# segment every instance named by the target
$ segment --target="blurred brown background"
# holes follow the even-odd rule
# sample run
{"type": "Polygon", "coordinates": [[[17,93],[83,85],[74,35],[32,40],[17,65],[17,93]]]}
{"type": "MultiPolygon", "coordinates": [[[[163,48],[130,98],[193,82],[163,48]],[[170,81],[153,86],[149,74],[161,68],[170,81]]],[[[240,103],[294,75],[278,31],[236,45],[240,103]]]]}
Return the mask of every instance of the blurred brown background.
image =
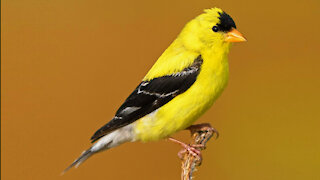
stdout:
{"type": "MultiPolygon", "coordinates": [[[[230,53],[230,77],[229,86],[214,106],[197,122],[210,122],[219,130],[221,137],[216,141],[210,141],[207,150],[203,152],[204,162],[194,178],[201,180],[245,180],[320,179],[320,136],[319,129],[320,125],[319,40],[320,0],[293,1],[289,0],[248,1],[230,0],[163,0],[159,1],[141,0],[123,0],[119,1],[101,0],[61,0],[49,1],[31,0],[25,1],[11,0],[1,2],[1,86],[1,172],[1,178],[5,180],[100,179],[174,180],[180,178],[180,162],[175,154],[181,149],[178,145],[164,141],[149,143],[130,143],[94,156],[76,170],[73,169],[63,176],[59,175],[82,151],[90,146],[89,139],[96,129],[109,120],[122,102],[136,86],[159,56],[175,38],[186,22],[201,13],[203,9],[217,6],[222,8],[234,18],[239,29],[248,39],[247,43],[235,44],[230,53]]],[[[174,136],[188,142],[189,135],[186,131],[174,136]]]]}

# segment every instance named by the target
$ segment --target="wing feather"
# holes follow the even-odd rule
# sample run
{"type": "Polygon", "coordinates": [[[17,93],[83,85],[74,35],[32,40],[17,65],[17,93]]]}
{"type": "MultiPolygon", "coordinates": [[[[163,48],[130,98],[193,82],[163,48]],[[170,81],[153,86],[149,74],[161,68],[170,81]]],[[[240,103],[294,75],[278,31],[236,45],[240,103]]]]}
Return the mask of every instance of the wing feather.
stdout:
{"type": "Polygon", "coordinates": [[[179,72],[172,74],[156,78],[149,81],[142,81],[134,91],[130,95],[121,106],[112,120],[95,132],[95,133],[91,138],[92,142],[94,142],[105,135],[117,129],[127,125],[137,120],[159,108],[167,103],[175,97],[190,88],[195,81],[200,71],[203,60],[200,55],[194,60],[193,64],[179,72]]]}

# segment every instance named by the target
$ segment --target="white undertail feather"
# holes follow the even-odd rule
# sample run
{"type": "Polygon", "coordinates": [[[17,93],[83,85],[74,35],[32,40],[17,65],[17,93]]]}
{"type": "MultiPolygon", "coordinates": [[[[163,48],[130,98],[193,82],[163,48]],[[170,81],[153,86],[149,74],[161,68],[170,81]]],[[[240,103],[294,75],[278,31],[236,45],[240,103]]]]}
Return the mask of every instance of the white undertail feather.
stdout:
{"type": "Polygon", "coordinates": [[[103,151],[117,146],[123,143],[127,142],[131,142],[135,141],[135,135],[134,137],[133,126],[136,124],[134,123],[131,124],[116,130],[104,136],[100,139],[91,147],[82,153],[80,157],[74,161],[71,165],[66,168],[62,173],[63,174],[73,167],[77,168],[77,167],[94,154],[103,151]]]}

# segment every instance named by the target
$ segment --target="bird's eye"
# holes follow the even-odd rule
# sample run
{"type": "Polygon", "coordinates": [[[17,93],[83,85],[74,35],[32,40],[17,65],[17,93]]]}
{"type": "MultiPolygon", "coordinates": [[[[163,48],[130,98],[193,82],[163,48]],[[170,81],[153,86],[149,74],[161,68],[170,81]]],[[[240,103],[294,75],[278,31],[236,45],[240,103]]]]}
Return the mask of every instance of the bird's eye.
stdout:
{"type": "Polygon", "coordinates": [[[220,29],[216,26],[213,26],[212,29],[214,32],[218,32],[219,30],[220,29]]]}

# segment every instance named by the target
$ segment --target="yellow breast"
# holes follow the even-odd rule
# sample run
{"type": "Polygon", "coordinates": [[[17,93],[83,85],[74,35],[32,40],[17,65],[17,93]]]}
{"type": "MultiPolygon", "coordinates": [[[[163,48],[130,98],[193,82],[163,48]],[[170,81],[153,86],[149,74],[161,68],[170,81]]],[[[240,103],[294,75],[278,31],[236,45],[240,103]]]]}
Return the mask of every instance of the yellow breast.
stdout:
{"type": "Polygon", "coordinates": [[[211,50],[201,52],[203,63],[199,74],[195,83],[185,92],[179,95],[157,110],[150,114],[140,119],[136,123],[135,128],[136,140],[147,141],[159,140],[159,139],[167,137],[178,131],[186,128],[189,126],[207,110],[219,96],[225,87],[228,81],[228,72],[229,74],[227,55],[227,51],[215,51],[211,50]]]}

